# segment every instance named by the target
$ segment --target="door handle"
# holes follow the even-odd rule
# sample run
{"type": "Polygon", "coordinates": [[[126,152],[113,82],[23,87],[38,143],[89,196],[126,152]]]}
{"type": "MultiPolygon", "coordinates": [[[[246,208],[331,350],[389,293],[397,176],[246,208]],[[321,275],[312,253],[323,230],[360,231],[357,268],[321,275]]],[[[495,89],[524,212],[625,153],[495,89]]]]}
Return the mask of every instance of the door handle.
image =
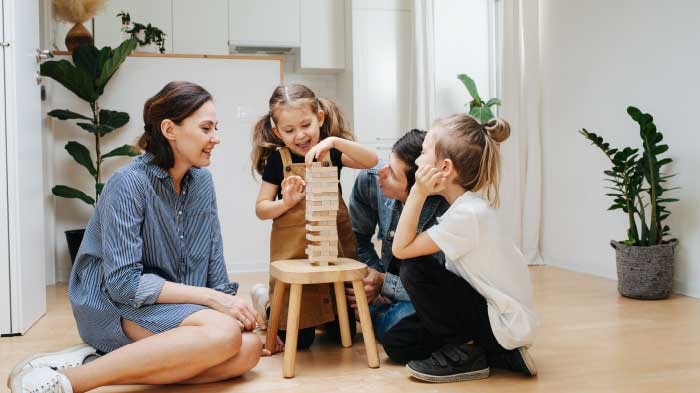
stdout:
{"type": "Polygon", "coordinates": [[[49,59],[54,57],[53,53],[50,50],[46,49],[42,50],[38,49],[36,49],[36,55],[35,55],[37,63],[40,63],[41,61],[49,59]]]}

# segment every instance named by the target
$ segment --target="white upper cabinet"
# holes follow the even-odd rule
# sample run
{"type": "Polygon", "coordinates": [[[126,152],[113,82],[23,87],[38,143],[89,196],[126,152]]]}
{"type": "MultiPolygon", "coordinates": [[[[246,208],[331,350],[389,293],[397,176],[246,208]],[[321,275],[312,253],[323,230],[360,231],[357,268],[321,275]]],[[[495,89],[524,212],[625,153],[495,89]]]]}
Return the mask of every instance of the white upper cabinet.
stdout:
{"type": "Polygon", "coordinates": [[[233,42],[242,42],[249,45],[279,46],[298,47],[300,43],[300,0],[229,0],[229,40],[233,42]]]}
{"type": "Polygon", "coordinates": [[[341,0],[300,0],[301,13],[300,36],[301,40],[300,57],[300,67],[314,69],[343,69],[345,65],[345,2],[341,0]]]}
{"type": "Polygon", "coordinates": [[[172,11],[173,25],[172,44],[174,53],[185,54],[229,54],[228,39],[228,0],[209,0],[203,1],[181,0],[172,0],[173,13],[172,11]]]}
{"type": "Polygon", "coordinates": [[[121,31],[121,19],[116,16],[120,11],[129,12],[132,21],[146,25],[149,23],[160,29],[166,34],[165,39],[165,50],[167,54],[173,52],[172,4],[171,0],[111,0],[106,3],[105,8],[94,18],[95,28],[95,46],[99,47],[106,46],[117,47],[125,38],[121,31]]]}

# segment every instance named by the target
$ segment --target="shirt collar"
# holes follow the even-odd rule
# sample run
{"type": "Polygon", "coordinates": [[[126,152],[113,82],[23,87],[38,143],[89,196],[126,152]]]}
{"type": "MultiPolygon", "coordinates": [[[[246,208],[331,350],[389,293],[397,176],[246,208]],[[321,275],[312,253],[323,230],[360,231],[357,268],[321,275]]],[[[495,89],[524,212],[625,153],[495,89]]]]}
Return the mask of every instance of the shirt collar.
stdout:
{"type": "MultiPolygon", "coordinates": [[[[146,165],[147,171],[152,175],[160,179],[167,179],[172,177],[169,172],[158,165],[155,161],[155,156],[149,152],[145,152],[141,157],[142,162],[146,165]]],[[[191,179],[193,172],[193,168],[189,168],[183,178],[183,184],[191,179]]]]}

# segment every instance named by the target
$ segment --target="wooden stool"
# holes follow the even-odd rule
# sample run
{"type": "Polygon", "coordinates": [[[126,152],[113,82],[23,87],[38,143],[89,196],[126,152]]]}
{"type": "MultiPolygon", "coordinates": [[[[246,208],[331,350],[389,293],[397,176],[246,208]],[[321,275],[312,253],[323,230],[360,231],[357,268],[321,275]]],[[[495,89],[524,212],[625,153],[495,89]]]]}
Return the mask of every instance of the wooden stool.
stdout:
{"type": "Polygon", "coordinates": [[[301,302],[302,288],[303,284],[310,284],[333,283],[337,307],[342,346],[346,348],[352,345],[344,283],[348,281],[352,282],[355,293],[362,331],[369,367],[374,368],[379,367],[379,359],[370,314],[362,280],[366,276],[367,266],[360,262],[345,258],[338,258],[338,262],[329,266],[313,266],[305,259],[275,261],[271,264],[270,275],[276,280],[267,335],[266,348],[274,348],[280,321],[281,305],[287,284],[291,284],[288,312],[284,357],[283,376],[291,379],[295,374],[295,363],[301,302]]]}

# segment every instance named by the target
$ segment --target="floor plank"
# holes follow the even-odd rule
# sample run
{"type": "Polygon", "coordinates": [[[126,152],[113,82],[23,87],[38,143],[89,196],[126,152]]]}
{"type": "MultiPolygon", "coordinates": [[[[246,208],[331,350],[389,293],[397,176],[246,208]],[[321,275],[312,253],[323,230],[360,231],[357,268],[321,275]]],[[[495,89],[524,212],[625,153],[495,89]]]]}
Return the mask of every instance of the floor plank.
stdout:
{"type": "MultiPolygon", "coordinates": [[[[263,359],[252,372],[240,379],[211,385],[154,387],[135,386],[101,388],[96,392],[301,392],[306,393],[336,391],[345,392],[372,391],[376,389],[389,393],[428,392],[601,392],[687,392],[700,390],[700,300],[678,295],[663,301],[641,301],[623,298],[618,295],[614,281],[547,266],[530,267],[535,292],[536,308],[542,320],[542,329],[531,351],[540,373],[537,378],[527,379],[511,373],[497,370],[486,380],[440,385],[417,382],[409,378],[402,365],[391,363],[384,353],[380,352],[381,368],[368,369],[361,336],[357,336],[351,348],[343,349],[320,336],[310,350],[298,352],[295,379],[281,378],[282,354],[263,359]]],[[[80,342],[67,298],[65,284],[47,287],[48,312],[24,337],[0,338],[0,390],[5,389],[4,380],[14,364],[26,355],[39,351],[56,350],[80,342]]],[[[264,273],[246,273],[234,278],[241,283],[241,295],[248,299],[248,290],[254,283],[267,281],[264,273]]]]}

